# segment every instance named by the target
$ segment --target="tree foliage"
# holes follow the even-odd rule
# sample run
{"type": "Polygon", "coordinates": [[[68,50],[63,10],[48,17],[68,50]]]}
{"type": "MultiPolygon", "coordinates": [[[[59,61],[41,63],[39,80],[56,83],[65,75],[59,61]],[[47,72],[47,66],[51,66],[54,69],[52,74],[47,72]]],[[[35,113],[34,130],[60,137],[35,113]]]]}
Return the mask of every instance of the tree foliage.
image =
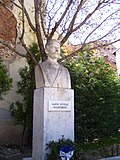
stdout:
{"type": "Polygon", "coordinates": [[[15,7],[20,11],[17,20],[17,25],[20,31],[17,38],[18,40],[17,42],[22,45],[26,49],[27,53],[26,55],[17,50],[10,45],[8,41],[6,41],[0,34],[0,43],[1,43],[17,53],[22,56],[30,57],[36,64],[37,62],[34,56],[28,49],[25,41],[26,29],[29,25],[31,36],[34,33],[36,36],[40,52],[39,53],[44,61],[46,59],[46,55],[44,45],[44,40],[52,39],[57,32],[58,34],[57,39],[61,40],[61,46],[68,40],[72,42],[76,41],[80,45],[78,49],[70,55],[63,58],[65,59],[72,56],[77,52],[85,49],[85,46],[89,44],[94,43],[94,47],[92,44],[90,48],[96,48],[113,43],[120,40],[117,36],[120,30],[119,31],[120,26],[119,19],[120,4],[119,0],[96,0],[92,1],[82,0],[68,0],[64,1],[56,0],[37,0],[31,1],[31,7],[32,8],[28,8],[28,5],[25,0],[14,0],[16,1],[8,0],[10,1],[5,0],[1,0],[0,5],[4,6],[4,7],[8,8],[10,2],[14,8],[15,7]],[[107,40],[107,42],[103,43],[103,40],[107,40]],[[32,13],[28,12],[31,11],[32,13]],[[32,3],[33,2],[33,7],[32,3]]]}
{"type": "Polygon", "coordinates": [[[1,59],[0,60],[0,99],[1,97],[1,96],[11,89],[12,85],[12,79],[9,75],[7,70],[1,59]]]}
{"type": "Polygon", "coordinates": [[[103,58],[101,58],[97,59],[93,57],[91,52],[84,52],[84,54],[80,53],[80,57],[78,59],[74,59],[69,62],[68,65],[69,70],[71,74],[72,82],[72,87],[74,88],[75,92],[75,128],[76,138],[77,142],[81,143],[85,143],[92,142],[96,139],[99,140],[103,138],[104,137],[109,137],[113,135],[118,133],[118,129],[120,128],[119,122],[120,118],[120,80],[116,75],[115,71],[105,62],[103,58]]]}

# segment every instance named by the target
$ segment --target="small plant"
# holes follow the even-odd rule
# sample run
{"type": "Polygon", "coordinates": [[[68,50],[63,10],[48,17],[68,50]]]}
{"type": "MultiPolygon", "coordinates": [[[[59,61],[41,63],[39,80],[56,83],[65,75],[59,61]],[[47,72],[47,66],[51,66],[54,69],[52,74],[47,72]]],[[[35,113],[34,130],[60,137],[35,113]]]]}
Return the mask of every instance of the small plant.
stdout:
{"type": "Polygon", "coordinates": [[[12,79],[8,73],[8,72],[5,65],[4,66],[3,61],[0,57],[0,100],[4,99],[1,97],[6,94],[12,87],[12,79]]]}
{"type": "Polygon", "coordinates": [[[60,148],[64,146],[71,146],[74,150],[74,154],[72,158],[70,159],[73,160],[79,160],[79,155],[81,151],[80,146],[79,146],[74,142],[69,139],[66,139],[66,141],[63,137],[62,139],[60,139],[57,141],[50,141],[47,145],[46,149],[47,153],[47,160],[52,160],[50,159],[55,160],[60,160],[60,155],[59,157],[60,152],[60,148]]]}

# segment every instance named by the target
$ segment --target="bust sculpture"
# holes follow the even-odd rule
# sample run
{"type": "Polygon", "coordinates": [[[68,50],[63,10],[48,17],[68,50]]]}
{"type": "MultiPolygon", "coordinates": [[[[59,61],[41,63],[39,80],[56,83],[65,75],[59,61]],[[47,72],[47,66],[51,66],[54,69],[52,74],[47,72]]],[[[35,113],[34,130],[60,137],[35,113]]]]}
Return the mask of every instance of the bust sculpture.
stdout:
{"type": "Polygon", "coordinates": [[[36,88],[44,87],[67,88],[71,88],[71,84],[70,77],[68,70],[62,65],[57,62],[57,61],[60,57],[60,42],[58,40],[52,39],[48,41],[45,46],[45,50],[47,55],[47,60],[38,64],[35,69],[35,70],[36,88]]]}

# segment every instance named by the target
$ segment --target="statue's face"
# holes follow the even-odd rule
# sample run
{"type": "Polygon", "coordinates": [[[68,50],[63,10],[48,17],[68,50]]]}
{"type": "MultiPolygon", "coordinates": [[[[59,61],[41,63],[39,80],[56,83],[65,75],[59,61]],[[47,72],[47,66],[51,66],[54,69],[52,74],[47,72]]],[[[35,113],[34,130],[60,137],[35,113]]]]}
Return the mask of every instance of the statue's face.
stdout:
{"type": "Polygon", "coordinates": [[[49,57],[53,59],[59,59],[60,55],[60,44],[57,42],[52,42],[52,43],[46,46],[48,58],[49,57]]]}

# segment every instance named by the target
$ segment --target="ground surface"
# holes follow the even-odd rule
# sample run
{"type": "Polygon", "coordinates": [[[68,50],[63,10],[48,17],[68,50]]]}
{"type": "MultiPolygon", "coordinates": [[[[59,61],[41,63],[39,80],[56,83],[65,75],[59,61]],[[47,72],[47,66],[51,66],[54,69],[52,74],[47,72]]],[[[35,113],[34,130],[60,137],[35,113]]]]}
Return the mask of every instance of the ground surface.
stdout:
{"type": "Polygon", "coordinates": [[[0,160],[22,160],[22,158],[28,157],[32,157],[31,156],[32,151],[30,147],[26,146],[28,147],[24,146],[25,147],[14,145],[9,145],[5,144],[7,145],[1,145],[0,148],[0,160]]]}
{"type": "MultiPolygon", "coordinates": [[[[32,151],[31,147],[25,146],[24,147],[16,145],[11,145],[5,144],[7,145],[0,145],[0,160],[22,160],[22,159],[27,157],[31,157],[32,153],[32,151]]],[[[97,151],[92,151],[94,152],[87,153],[82,156],[82,154],[80,158],[80,159],[89,160],[99,160],[97,159],[101,160],[100,159],[102,160],[102,156],[103,157],[107,157],[105,156],[107,153],[105,152],[106,153],[104,156],[104,154],[101,156],[99,152],[97,151]]],[[[119,160],[120,160],[120,149],[118,154],[118,151],[116,155],[116,148],[115,151],[114,151],[115,153],[112,153],[110,151],[111,151],[110,147],[109,147],[109,153],[110,152],[109,155],[108,157],[112,157],[105,160],[119,160]],[[119,157],[115,157],[117,156],[119,155],[119,157]],[[112,154],[110,156],[110,153],[112,154]],[[113,157],[115,158],[112,158],[113,157]]],[[[104,160],[106,159],[103,159],[104,160]]]]}

